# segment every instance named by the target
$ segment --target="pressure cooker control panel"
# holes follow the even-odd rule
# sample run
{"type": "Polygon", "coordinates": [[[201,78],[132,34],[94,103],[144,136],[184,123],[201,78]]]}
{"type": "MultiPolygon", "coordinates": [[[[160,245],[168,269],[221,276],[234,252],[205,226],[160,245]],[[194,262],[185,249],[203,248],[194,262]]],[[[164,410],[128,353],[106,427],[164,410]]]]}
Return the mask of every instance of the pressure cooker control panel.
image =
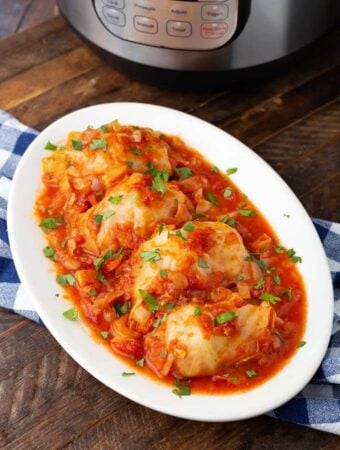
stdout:
{"type": "Polygon", "coordinates": [[[237,30],[239,0],[180,0],[176,1],[168,0],[94,0],[94,5],[97,13],[104,26],[112,33],[118,37],[130,41],[160,47],[193,50],[210,50],[220,47],[228,42],[237,30]]]}

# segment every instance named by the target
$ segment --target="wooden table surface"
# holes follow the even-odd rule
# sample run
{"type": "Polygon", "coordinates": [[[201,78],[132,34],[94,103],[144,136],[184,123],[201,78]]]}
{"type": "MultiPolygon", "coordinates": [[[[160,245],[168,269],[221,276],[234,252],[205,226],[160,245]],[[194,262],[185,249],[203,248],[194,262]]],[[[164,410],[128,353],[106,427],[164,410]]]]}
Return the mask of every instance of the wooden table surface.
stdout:
{"type": "MultiPolygon", "coordinates": [[[[103,62],[79,40],[61,18],[58,17],[0,42],[0,106],[25,123],[40,130],[60,116],[85,105],[118,101],[140,101],[169,106],[205,119],[242,140],[274,167],[293,189],[311,216],[339,221],[340,188],[340,88],[340,30],[333,30],[316,44],[311,54],[270,80],[238,84],[219,92],[179,93],[141,84],[128,78],[103,62]]],[[[0,310],[0,449],[44,449],[61,448],[92,449],[261,449],[335,449],[340,447],[340,440],[336,436],[279,421],[266,416],[233,423],[203,423],[173,418],[142,407],[115,393],[97,381],[80,367],[68,356],[45,328],[4,310],[0,310]]]]}

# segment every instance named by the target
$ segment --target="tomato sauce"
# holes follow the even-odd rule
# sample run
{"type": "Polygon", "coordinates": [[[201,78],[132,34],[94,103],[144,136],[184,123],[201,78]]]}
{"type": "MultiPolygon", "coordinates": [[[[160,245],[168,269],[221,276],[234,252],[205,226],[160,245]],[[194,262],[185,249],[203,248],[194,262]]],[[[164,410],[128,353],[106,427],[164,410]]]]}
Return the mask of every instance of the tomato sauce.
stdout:
{"type": "MultiPolygon", "coordinates": [[[[190,387],[192,393],[217,394],[230,394],[251,389],[271,378],[284,366],[300,346],[305,327],[307,304],[303,280],[297,268],[300,259],[294,250],[282,247],[271,226],[249,199],[232,181],[232,173],[236,168],[229,169],[230,176],[208,163],[196,150],[187,147],[179,138],[129,126],[121,127],[114,122],[96,130],[89,129],[81,133],[71,133],[64,146],[60,146],[52,155],[56,160],[51,167],[49,162],[43,162],[43,187],[37,197],[35,213],[53,254],[54,266],[66,296],[73,302],[81,318],[88,326],[94,339],[128,364],[130,372],[139,372],[167,385],[173,385],[177,375],[171,371],[161,377],[148,363],[143,346],[144,332],[142,328],[130,323],[128,316],[133,302],[134,271],[137,249],[153,234],[137,235],[132,226],[115,225],[115,237],[125,244],[123,249],[100,257],[84,250],[82,246],[87,238],[84,234],[73,232],[73,228],[81,215],[101,202],[111,187],[119,186],[120,182],[134,172],[131,162],[147,165],[143,173],[147,173],[143,204],[149,206],[162,198],[162,192],[153,189],[155,178],[161,187],[169,181],[178,187],[196,208],[191,221],[220,221],[236,229],[240,234],[249,253],[247,260],[252,263],[251,269],[258,273],[245,282],[241,276],[225,289],[220,273],[215,274],[215,284],[222,287],[215,291],[207,311],[215,318],[225,310],[218,308],[218,296],[224,297],[226,292],[238,294],[241,304],[259,305],[263,301],[269,301],[276,319],[257,342],[257,350],[250,357],[227,366],[216,375],[181,379],[182,384],[190,387]],[[56,157],[56,153],[71,155],[77,145],[85,157],[93,158],[93,151],[102,152],[103,159],[112,157],[109,145],[116,145],[115,151],[125,152],[133,161],[127,160],[122,174],[114,174],[114,181],[107,180],[107,173],[96,169],[89,177],[79,170],[80,164],[67,156],[56,157]],[[157,166],[158,156],[153,153],[152,146],[161,143],[166,146],[173,173],[161,181],[152,171],[157,166]],[[175,168],[190,169],[184,177],[175,168]],[[115,333],[123,337],[126,330],[128,337],[115,338],[115,333]],[[69,169],[72,175],[64,177],[69,169]],[[66,274],[71,276],[68,283],[66,274]]],[[[202,326],[216,334],[226,335],[238,332],[233,321],[216,325],[204,313],[199,319],[202,326]]],[[[190,249],[198,252],[209,251],[213,243],[208,233],[197,233],[190,243],[190,249]]],[[[170,280],[160,278],[156,294],[170,293],[170,280]]],[[[209,294],[194,280],[189,281],[189,289],[201,287],[202,291],[196,294],[202,302],[209,294]]],[[[181,295],[169,300],[177,305],[187,302],[187,297],[181,295]]],[[[152,314],[153,323],[161,321],[164,315],[159,311],[152,314]]],[[[103,225],[91,223],[93,233],[103,225]]],[[[152,350],[164,354],[161,346],[152,350]]]]}

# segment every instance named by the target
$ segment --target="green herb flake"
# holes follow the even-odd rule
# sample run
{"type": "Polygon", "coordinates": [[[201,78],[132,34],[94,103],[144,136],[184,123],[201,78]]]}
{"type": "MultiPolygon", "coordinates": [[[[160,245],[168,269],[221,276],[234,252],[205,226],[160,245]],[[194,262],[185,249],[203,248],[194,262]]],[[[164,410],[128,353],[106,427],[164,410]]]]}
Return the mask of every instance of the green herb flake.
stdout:
{"type": "Polygon", "coordinates": [[[190,222],[185,223],[183,227],[183,229],[187,232],[191,232],[193,231],[195,227],[193,223],[194,222],[188,221],[190,222]]]}
{"type": "Polygon", "coordinates": [[[44,149],[53,151],[57,149],[57,146],[52,143],[49,140],[45,145],[44,149]]]}
{"type": "Polygon", "coordinates": [[[276,285],[281,286],[281,279],[279,275],[278,274],[274,274],[273,276],[273,280],[276,285]]]}
{"type": "Polygon", "coordinates": [[[194,316],[200,316],[202,313],[202,307],[198,306],[196,307],[195,308],[193,312],[194,316]]]}
{"type": "Polygon", "coordinates": [[[94,266],[97,271],[99,271],[101,268],[104,262],[109,259],[112,258],[113,254],[111,249],[108,249],[105,254],[101,258],[97,258],[94,262],[94,266]]]}
{"type": "Polygon", "coordinates": [[[116,300],[113,305],[113,307],[116,312],[119,316],[121,316],[127,313],[129,310],[130,305],[129,302],[125,302],[122,304],[120,304],[118,300],[116,300]]]}
{"type": "Polygon", "coordinates": [[[153,179],[152,182],[151,189],[158,192],[163,196],[167,190],[167,188],[161,176],[160,175],[156,175],[153,179]]]}
{"type": "Polygon", "coordinates": [[[88,292],[88,294],[92,297],[96,296],[97,295],[97,291],[95,289],[91,288],[88,292]]]}
{"type": "Polygon", "coordinates": [[[281,298],[273,295],[267,292],[263,293],[259,296],[260,300],[267,301],[271,304],[274,305],[278,302],[281,301],[281,298]]]}
{"type": "Polygon", "coordinates": [[[227,175],[231,175],[236,173],[238,170],[238,168],[234,167],[232,168],[228,168],[226,171],[227,175]]]}
{"type": "Polygon", "coordinates": [[[164,278],[168,276],[168,272],[166,270],[162,269],[161,269],[159,273],[160,277],[164,278]]]}
{"type": "Polygon", "coordinates": [[[166,303],[164,306],[165,309],[170,310],[171,310],[175,307],[175,303],[166,303]]]}
{"type": "Polygon", "coordinates": [[[306,345],[306,341],[303,341],[303,340],[298,343],[298,348],[300,348],[306,345]]]}
{"type": "Polygon", "coordinates": [[[121,257],[124,250],[124,248],[122,247],[118,249],[112,256],[114,260],[118,260],[121,257]]]}
{"type": "Polygon", "coordinates": [[[102,216],[102,221],[105,221],[113,215],[114,215],[114,211],[110,210],[106,211],[105,211],[102,216]]]}
{"type": "Polygon", "coordinates": [[[164,224],[162,222],[160,225],[159,223],[158,230],[158,231],[159,236],[162,232],[164,228],[164,224]]]}
{"type": "Polygon", "coordinates": [[[224,198],[228,198],[232,197],[233,193],[233,192],[232,188],[228,187],[226,188],[225,189],[223,193],[224,198]]]}
{"type": "Polygon", "coordinates": [[[297,263],[302,263],[302,259],[301,257],[296,255],[296,251],[292,248],[288,250],[287,251],[287,256],[290,258],[292,262],[296,264],[297,263]]]}
{"type": "Polygon", "coordinates": [[[231,311],[228,311],[219,315],[214,318],[214,324],[223,324],[228,322],[231,321],[236,318],[236,314],[235,313],[231,311]]]}
{"type": "Polygon", "coordinates": [[[39,227],[41,227],[44,232],[47,232],[48,230],[55,229],[64,223],[64,222],[63,218],[59,217],[49,217],[41,220],[40,224],[39,222],[39,227]]]}
{"type": "Polygon", "coordinates": [[[255,289],[259,290],[263,288],[265,284],[265,282],[264,278],[261,278],[257,280],[257,282],[254,287],[255,289]]]}
{"type": "Polygon", "coordinates": [[[81,140],[72,140],[72,145],[75,150],[80,151],[83,149],[83,145],[81,140]]]}
{"type": "Polygon", "coordinates": [[[175,168],[176,175],[177,174],[180,178],[181,179],[186,179],[192,176],[193,175],[191,169],[186,167],[178,167],[180,168],[175,168]]]}
{"type": "Polygon", "coordinates": [[[245,260],[250,261],[252,261],[256,263],[261,270],[265,270],[267,265],[266,261],[261,260],[255,257],[254,255],[250,254],[246,256],[245,260]]]}
{"type": "Polygon", "coordinates": [[[96,278],[99,281],[106,285],[108,284],[108,280],[107,279],[101,271],[97,271],[96,278]]]}
{"type": "Polygon", "coordinates": [[[109,334],[109,332],[107,331],[101,331],[100,334],[101,337],[105,340],[108,338],[109,334]]]}
{"type": "Polygon", "coordinates": [[[103,133],[107,133],[109,130],[109,128],[107,124],[104,124],[100,126],[100,128],[103,133]]]}
{"type": "Polygon", "coordinates": [[[285,213],[284,212],[283,217],[288,218],[292,217],[290,215],[290,214],[285,213]]]}
{"type": "Polygon", "coordinates": [[[78,314],[76,309],[75,308],[71,308],[63,312],[63,316],[68,319],[74,321],[76,321],[78,317],[78,314]]]}
{"type": "Polygon", "coordinates": [[[140,253],[140,258],[147,262],[155,262],[161,259],[160,252],[159,248],[155,250],[151,251],[144,251],[140,253]]]}
{"type": "Polygon", "coordinates": [[[51,246],[46,246],[45,248],[44,246],[43,252],[44,256],[49,258],[53,258],[55,255],[55,249],[51,246]]]}
{"type": "Polygon", "coordinates": [[[209,266],[208,262],[207,262],[201,258],[197,258],[199,259],[197,261],[198,267],[203,268],[209,268],[209,266]]]}
{"type": "Polygon", "coordinates": [[[159,318],[154,321],[153,326],[154,328],[158,328],[161,323],[161,318],[159,318]]]}
{"type": "Polygon", "coordinates": [[[279,245],[278,244],[275,248],[275,252],[279,254],[285,253],[284,252],[284,247],[283,247],[279,245]]]}
{"type": "Polygon", "coordinates": [[[135,361],[135,364],[140,367],[144,367],[145,359],[143,358],[140,359],[135,361]]]}
{"type": "Polygon", "coordinates": [[[74,285],[76,281],[75,277],[71,274],[62,274],[64,275],[59,274],[58,276],[57,274],[56,280],[61,286],[66,287],[67,285],[72,286],[74,285]]]}
{"type": "Polygon", "coordinates": [[[133,145],[130,149],[130,150],[134,155],[139,156],[142,154],[142,150],[141,150],[134,146],[133,145]]]}
{"type": "Polygon", "coordinates": [[[243,216],[246,217],[254,217],[256,216],[256,212],[254,210],[244,209],[238,209],[238,213],[243,216]]]}
{"type": "Polygon", "coordinates": [[[183,235],[181,231],[179,230],[177,231],[176,231],[175,235],[181,239],[185,241],[187,240],[183,235]]]}
{"type": "Polygon", "coordinates": [[[287,295],[289,301],[291,301],[293,299],[294,293],[292,288],[290,286],[289,288],[285,289],[280,293],[280,297],[284,297],[282,296],[287,295]]]}
{"type": "Polygon", "coordinates": [[[115,205],[119,204],[119,202],[120,204],[123,197],[123,195],[118,195],[116,196],[112,196],[108,197],[108,201],[115,205]]]}
{"type": "Polygon", "coordinates": [[[101,214],[98,214],[94,215],[94,220],[96,225],[102,224],[101,223],[103,219],[103,215],[101,214]]]}
{"type": "Polygon", "coordinates": [[[133,161],[131,161],[127,160],[126,163],[126,165],[130,168],[134,167],[133,166],[133,161]]]}
{"type": "Polygon", "coordinates": [[[255,378],[257,377],[257,373],[253,370],[252,369],[250,370],[246,370],[246,372],[245,372],[248,377],[251,378],[255,378]]]}
{"type": "Polygon", "coordinates": [[[242,281],[244,280],[244,276],[240,274],[238,275],[237,275],[235,279],[236,279],[237,282],[242,281]]]}
{"type": "Polygon", "coordinates": [[[106,139],[93,139],[90,145],[90,149],[93,150],[101,149],[106,150],[107,146],[107,144],[106,139]]]}
{"type": "Polygon", "coordinates": [[[183,396],[187,396],[191,395],[191,390],[189,386],[182,384],[181,384],[179,380],[176,380],[174,384],[175,384],[175,389],[172,390],[172,392],[180,398],[183,396]]]}
{"type": "Polygon", "coordinates": [[[65,248],[65,247],[67,243],[68,239],[64,239],[61,243],[60,246],[61,244],[61,248],[65,248]]]}
{"type": "Polygon", "coordinates": [[[133,372],[122,372],[122,374],[121,375],[125,377],[128,376],[132,376],[136,374],[133,372]]]}
{"type": "Polygon", "coordinates": [[[213,193],[209,192],[207,192],[206,195],[207,200],[214,205],[217,206],[219,205],[219,203],[216,197],[213,193]]]}
{"type": "Polygon", "coordinates": [[[219,173],[220,172],[217,166],[213,165],[210,170],[211,170],[211,172],[215,173],[219,173]]]}
{"type": "Polygon", "coordinates": [[[145,290],[140,289],[139,292],[146,304],[148,308],[151,313],[155,313],[159,308],[158,299],[150,294],[145,290]]]}

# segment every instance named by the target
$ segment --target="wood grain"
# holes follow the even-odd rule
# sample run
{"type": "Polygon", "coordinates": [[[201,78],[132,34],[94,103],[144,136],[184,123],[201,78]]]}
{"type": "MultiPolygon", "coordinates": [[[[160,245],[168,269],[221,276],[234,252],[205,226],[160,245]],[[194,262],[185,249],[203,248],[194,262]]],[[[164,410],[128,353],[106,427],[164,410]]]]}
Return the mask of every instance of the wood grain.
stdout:
{"type": "MultiPolygon", "coordinates": [[[[172,107],[191,113],[221,127],[250,145],[279,172],[299,197],[311,215],[339,221],[340,187],[340,52],[340,29],[335,29],[316,44],[312,52],[292,67],[266,80],[236,83],[221,92],[178,92],[138,83],[104,63],[74,35],[62,18],[58,17],[0,42],[0,105],[31,126],[41,129],[63,114],[91,104],[115,101],[143,101],[172,107]]],[[[284,450],[288,448],[334,450],[340,447],[339,437],[286,423],[264,416],[245,421],[222,424],[195,422],[175,418],[155,412],[129,401],[105,387],[80,368],[60,347],[46,329],[18,316],[0,309],[0,448],[9,449],[166,449],[263,449],[284,450]]],[[[53,14],[53,1],[27,0],[4,1],[0,7],[8,16],[14,9],[22,19],[12,18],[6,25],[0,17],[0,34],[24,27],[42,17],[53,14]]]]}

